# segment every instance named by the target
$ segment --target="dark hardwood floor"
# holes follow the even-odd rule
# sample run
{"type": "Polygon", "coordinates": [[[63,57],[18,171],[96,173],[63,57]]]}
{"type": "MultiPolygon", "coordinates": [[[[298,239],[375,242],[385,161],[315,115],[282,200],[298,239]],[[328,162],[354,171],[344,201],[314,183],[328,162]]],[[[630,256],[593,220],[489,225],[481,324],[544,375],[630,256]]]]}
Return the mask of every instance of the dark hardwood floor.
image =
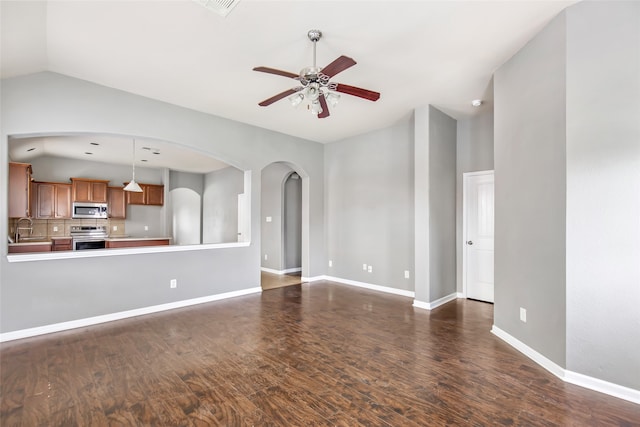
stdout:
{"type": "Polygon", "coordinates": [[[520,426],[640,426],[640,406],[562,382],[490,333],[493,306],[479,302],[458,300],[430,312],[412,307],[412,299],[326,282],[318,282],[270,290],[252,295],[65,332],[1,344],[0,426],[90,426],[113,425],[183,426],[359,426],[515,425],[520,426]]]}
{"type": "Polygon", "coordinates": [[[290,273],[281,275],[262,271],[261,274],[261,286],[263,290],[267,290],[279,288],[293,285],[297,285],[302,283],[301,277],[301,273],[290,273]]]}

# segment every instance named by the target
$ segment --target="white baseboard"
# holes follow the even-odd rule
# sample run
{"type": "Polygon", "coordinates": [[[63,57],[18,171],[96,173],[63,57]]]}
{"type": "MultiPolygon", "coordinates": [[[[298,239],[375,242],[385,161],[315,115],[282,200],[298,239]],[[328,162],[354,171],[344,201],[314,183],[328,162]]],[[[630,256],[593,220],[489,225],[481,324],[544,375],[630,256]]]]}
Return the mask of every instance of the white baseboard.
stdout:
{"type": "Polygon", "coordinates": [[[456,293],[456,298],[461,299],[462,299],[466,298],[464,294],[465,293],[459,292],[456,293]]]}
{"type": "Polygon", "coordinates": [[[640,404],[640,391],[605,381],[565,369],[555,363],[538,352],[494,325],[490,331],[495,335],[556,376],[566,382],[622,399],[638,404],[640,404]]]}
{"type": "Polygon", "coordinates": [[[322,275],[318,276],[310,277],[301,277],[301,281],[304,282],[312,282],[317,281],[326,280],[326,276],[322,275]]]}
{"type": "Polygon", "coordinates": [[[301,267],[285,269],[286,270],[277,270],[264,267],[261,267],[261,271],[262,271],[274,274],[282,275],[296,272],[300,272],[303,271],[301,267]]]}
{"type": "Polygon", "coordinates": [[[572,371],[566,370],[564,380],[567,382],[612,396],[638,404],[640,404],[640,391],[612,383],[572,371]]]}
{"type": "Polygon", "coordinates": [[[432,302],[423,302],[425,301],[414,300],[413,305],[415,307],[423,309],[430,310],[434,309],[442,305],[454,300],[458,298],[458,293],[453,293],[432,302]]]}
{"type": "Polygon", "coordinates": [[[209,302],[262,292],[262,287],[255,287],[246,289],[191,299],[136,309],[104,315],[70,321],[4,333],[0,333],[0,342],[4,342],[57,332],[89,326],[133,317],[175,309],[209,302]]]}
{"type": "Polygon", "coordinates": [[[415,293],[412,291],[405,290],[383,286],[362,282],[330,276],[324,276],[323,280],[327,280],[349,285],[368,289],[387,293],[409,297],[415,297],[415,293]]]}

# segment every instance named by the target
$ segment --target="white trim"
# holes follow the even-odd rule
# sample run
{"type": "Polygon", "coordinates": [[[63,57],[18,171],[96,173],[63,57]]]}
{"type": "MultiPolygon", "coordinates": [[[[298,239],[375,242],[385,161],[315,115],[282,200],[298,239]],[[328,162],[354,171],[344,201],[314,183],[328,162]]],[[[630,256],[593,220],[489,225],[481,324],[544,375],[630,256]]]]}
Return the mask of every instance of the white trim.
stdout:
{"type": "Polygon", "coordinates": [[[465,299],[466,297],[464,293],[462,292],[457,292],[456,294],[456,298],[459,299],[465,299]]]}
{"type": "Polygon", "coordinates": [[[82,258],[86,258],[114,256],[167,252],[174,252],[202,250],[246,247],[250,246],[250,242],[232,242],[230,243],[189,245],[172,245],[154,246],[130,248],[117,248],[75,251],[61,251],[37,253],[32,253],[10,254],[6,256],[9,263],[17,262],[38,261],[59,259],[82,258]]]}
{"type": "Polygon", "coordinates": [[[454,292],[450,294],[436,300],[432,302],[427,302],[416,300],[415,299],[412,306],[423,309],[430,310],[434,309],[458,298],[458,294],[454,292]]]}
{"type": "Polygon", "coordinates": [[[572,371],[566,370],[564,380],[569,383],[593,390],[599,392],[635,403],[640,405],[640,391],[602,380],[572,371]]]}
{"type": "Polygon", "coordinates": [[[491,332],[495,335],[519,351],[556,376],[562,379],[564,378],[564,369],[543,355],[494,325],[493,324],[491,332]]]}
{"type": "Polygon", "coordinates": [[[368,289],[376,291],[399,295],[412,298],[415,297],[415,293],[413,291],[405,290],[389,287],[377,285],[346,279],[336,277],[332,276],[323,276],[323,280],[331,281],[349,285],[368,289]]]}
{"type": "Polygon", "coordinates": [[[277,270],[264,267],[261,267],[261,271],[262,271],[274,274],[281,275],[297,272],[301,272],[302,271],[301,267],[285,269],[286,270],[277,270]]]}
{"type": "Polygon", "coordinates": [[[306,277],[302,276],[301,279],[302,282],[310,282],[326,280],[327,276],[321,275],[320,276],[308,277],[306,277]]]}
{"type": "Polygon", "coordinates": [[[561,367],[535,350],[525,344],[499,328],[493,324],[491,332],[495,335],[553,374],[564,381],[575,385],[599,392],[635,403],[640,405],[640,390],[633,389],[565,369],[561,367]]]}
{"type": "Polygon", "coordinates": [[[246,289],[179,301],[120,312],[53,324],[10,332],[0,333],[0,342],[10,341],[20,339],[78,328],[129,318],[154,313],[220,300],[256,293],[262,292],[262,287],[255,287],[246,289]]]}

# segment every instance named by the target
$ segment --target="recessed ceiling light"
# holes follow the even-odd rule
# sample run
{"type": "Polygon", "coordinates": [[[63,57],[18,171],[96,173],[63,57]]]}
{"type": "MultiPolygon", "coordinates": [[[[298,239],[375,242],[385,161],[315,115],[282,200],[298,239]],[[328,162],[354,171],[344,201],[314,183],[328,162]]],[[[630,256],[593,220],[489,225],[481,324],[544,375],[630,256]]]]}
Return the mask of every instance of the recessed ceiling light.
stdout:
{"type": "Polygon", "coordinates": [[[158,155],[161,153],[158,151],[154,151],[153,153],[154,155],[158,155]]]}
{"type": "Polygon", "coordinates": [[[33,147],[28,149],[25,151],[29,152],[33,151],[37,148],[33,147]]]}
{"type": "Polygon", "coordinates": [[[147,162],[149,160],[145,159],[142,159],[139,161],[143,162],[147,162]]]}
{"type": "Polygon", "coordinates": [[[95,142],[91,142],[90,145],[99,146],[100,144],[95,142]]]}
{"type": "Polygon", "coordinates": [[[478,107],[482,105],[483,101],[479,99],[478,99],[471,101],[471,105],[474,107],[478,107]]]}
{"type": "Polygon", "coordinates": [[[91,152],[86,152],[83,154],[92,155],[94,154],[91,152]]]}

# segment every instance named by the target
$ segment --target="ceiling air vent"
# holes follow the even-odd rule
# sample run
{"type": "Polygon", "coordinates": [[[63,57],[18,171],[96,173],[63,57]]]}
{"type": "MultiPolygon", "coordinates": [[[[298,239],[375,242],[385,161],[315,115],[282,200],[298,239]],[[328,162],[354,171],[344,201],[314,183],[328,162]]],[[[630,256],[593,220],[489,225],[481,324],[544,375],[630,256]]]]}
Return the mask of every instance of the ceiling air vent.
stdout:
{"type": "Polygon", "coordinates": [[[237,4],[241,0],[192,0],[197,3],[214,12],[224,17],[226,17],[229,13],[237,4]]]}

